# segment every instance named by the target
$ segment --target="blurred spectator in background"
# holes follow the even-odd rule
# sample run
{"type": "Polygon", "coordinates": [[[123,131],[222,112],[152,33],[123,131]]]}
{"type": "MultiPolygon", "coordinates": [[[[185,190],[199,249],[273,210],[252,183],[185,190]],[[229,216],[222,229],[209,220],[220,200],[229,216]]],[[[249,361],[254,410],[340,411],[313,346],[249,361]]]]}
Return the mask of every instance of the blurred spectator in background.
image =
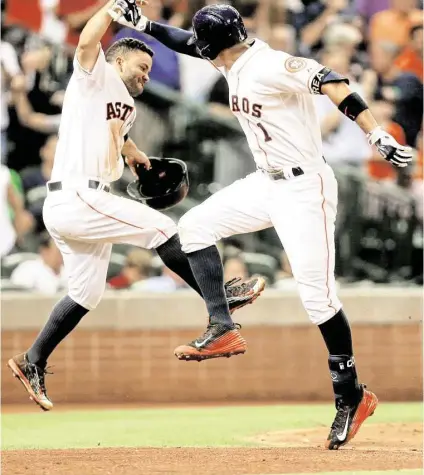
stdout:
{"type": "Polygon", "coordinates": [[[268,40],[269,45],[274,49],[283,51],[289,54],[295,55],[296,51],[296,34],[294,28],[290,25],[277,24],[273,26],[272,25],[268,40]]]}
{"type": "MultiPolygon", "coordinates": [[[[70,59],[66,55],[64,51],[46,44],[45,42],[38,40],[31,45],[21,58],[22,68],[27,78],[28,93],[27,97],[33,111],[43,114],[52,115],[61,114],[61,103],[57,101],[58,93],[63,87],[69,77],[68,72],[70,59]]],[[[8,157],[7,165],[18,171],[30,165],[40,165],[39,151],[45,142],[46,134],[21,125],[15,113],[8,131],[9,137],[14,146],[8,157]]],[[[18,80],[18,89],[22,89],[22,81],[18,80]]],[[[63,96],[60,92],[59,97],[63,96]]]]}
{"type": "Polygon", "coordinates": [[[5,256],[13,250],[17,242],[33,229],[34,225],[34,221],[31,215],[24,208],[24,201],[22,197],[12,185],[10,171],[6,166],[0,164],[0,257],[5,256]]]}
{"type": "MultiPolygon", "coordinates": [[[[336,48],[342,51],[342,54],[346,56],[346,60],[348,64],[346,71],[350,73],[352,79],[356,79],[361,76],[364,68],[367,64],[367,57],[366,53],[359,50],[359,45],[363,42],[363,37],[359,29],[354,25],[343,23],[334,23],[326,29],[323,39],[323,49],[336,48]]],[[[327,66],[324,62],[323,64],[327,66]]]]}
{"type": "MultiPolygon", "coordinates": [[[[326,97],[316,96],[317,108],[321,119],[324,155],[340,174],[351,173],[343,164],[359,166],[365,161],[370,179],[388,181],[403,187],[402,193],[414,195],[419,219],[422,223],[423,182],[422,177],[422,108],[423,50],[422,1],[408,0],[151,0],[142,10],[150,19],[189,29],[194,12],[206,4],[230,3],[240,11],[251,36],[267,41],[272,48],[296,55],[312,56],[350,78],[352,87],[368,101],[370,108],[383,127],[400,143],[415,146],[418,150],[414,169],[399,172],[370,148],[356,124],[344,117],[326,97]]],[[[108,0],[55,0],[37,1],[7,0],[7,27],[2,30],[1,57],[2,75],[1,158],[10,168],[0,167],[0,255],[21,249],[29,250],[38,237],[27,233],[33,229],[37,232],[44,230],[42,207],[46,192],[45,183],[50,177],[57,139],[55,135],[59,127],[64,91],[71,73],[74,47],[84,23],[108,0]]],[[[237,132],[238,124],[228,106],[228,86],[224,77],[210,63],[189,56],[176,54],[148,35],[113,24],[103,43],[105,49],[113,39],[128,36],[138,38],[150,45],[156,53],[149,95],[136,102],[137,118],[131,134],[148,154],[161,156],[165,153],[188,160],[193,178],[191,199],[195,201],[253,171],[255,167],[244,136],[237,132]],[[204,119],[186,107],[185,98],[207,105],[204,109],[211,113],[204,119]],[[164,104],[162,88],[155,90],[155,82],[173,90],[177,101],[168,107],[164,104]],[[174,92],[182,92],[182,102],[174,92]]],[[[152,277],[152,255],[147,251],[136,249],[128,254],[121,273],[109,281],[110,287],[168,292],[187,287],[168,268],[161,268],[161,276],[152,277]]],[[[252,236],[243,236],[242,246],[224,256],[226,279],[248,273],[242,253],[258,250],[278,256],[279,243],[264,235],[258,240],[252,236]]],[[[295,283],[284,251],[275,288],[293,288],[295,283]]],[[[352,185],[349,180],[340,184],[340,206],[346,206],[346,190],[352,185]]],[[[129,177],[125,174],[115,189],[124,191],[129,177]]],[[[375,228],[377,233],[389,226],[382,219],[375,228]]],[[[123,259],[121,255],[115,262],[119,273],[123,259]]],[[[351,227],[360,226],[362,216],[351,227]]],[[[252,269],[252,255],[248,265],[252,269]]]]}
{"type": "MultiPolygon", "coordinates": [[[[112,40],[114,42],[124,37],[128,37],[135,38],[142,41],[152,48],[155,54],[152,70],[149,74],[150,79],[175,90],[180,90],[180,79],[179,62],[177,54],[165,46],[154,38],[150,36],[130,28],[124,27],[116,33],[112,40]]],[[[167,23],[162,17],[162,9],[163,5],[161,0],[149,0],[149,4],[143,7],[143,14],[153,21],[167,23]]]]}
{"type": "Polygon", "coordinates": [[[423,25],[421,24],[412,28],[410,32],[410,39],[408,44],[400,53],[397,57],[395,63],[399,70],[414,74],[423,83],[423,25]]]}
{"type": "MultiPolygon", "coordinates": [[[[326,96],[315,96],[315,101],[321,125],[321,131],[323,142],[323,155],[330,165],[343,165],[362,166],[371,155],[371,150],[366,137],[356,123],[352,121],[340,112],[330,99],[326,96]]],[[[361,86],[353,80],[349,72],[349,57],[341,47],[333,47],[323,51],[320,57],[321,63],[343,75],[349,78],[351,90],[363,96],[363,92],[361,86]]]]}
{"type": "Polygon", "coordinates": [[[227,258],[224,262],[224,281],[227,282],[235,278],[241,278],[244,280],[248,278],[249,274],[247,266],[243,257],[241,253],[239,255],[227,258]]]}
{"type": "Polygon", "coordinates": [[[56,246],[53,239],[46,232],[42,234],[39,246],[39,258],[34,260],[29,260],[21,263],[12,273],[10,279],[13,284],[17,286],[26,288],[33,291],[42,293],[46,295],[54,295],[57,291],[66,287],[66,279],[64,272],[62,256],[59,250],[56,246]]]}
{"type": "Polygon", "coordinates": [[[293,23],[301,43],[299,46],[301,55],[307,56],[319,50],[322,46],[322,39],[326,28],[335,23],[344,21],[351,23],[354,17],[354,11],[348,0],[302,0],[303,9],[293,15],[293,23]]]}
{"type": "Polygon", "coordinates": [[[50,135],[47,139],[40,151],[41,165],[27,167],[21,171],[21,176],[25,197],[26,207],[36,220],[36,231],[43,231],[45,228],[42,215],[43,206],[47,193],[46,183],[50,180],[55,156],[58,139],[57,135],[50,135]]]}
{"type": "Polygon", "coordinates": [[[381,11],[385,10],[389,8],[390,0],[353,0],[356,12],[362,17],[367,25],[373,15],[381,11]]]}
{"type": "Polygon", "coordinates": [[[163,265],[162,271],[160,276],[151,277],[147,279],[136,282],[131,287],[132,290],[147,292],[168,293],[176,291],[191,288],[181,278],[167,267],[163,265]]]}
{"type": "Polygon", "coordinates": [[[421,129],[417,139],[417,156],[415,164],[413,178],[411,186],[412,193],[414,197],[417,211],[417,216],[420,223],[422,229],[424,218],[424,182],[423,178],[424,168],[424,160],[423,137],[423,129],[421,129]]]}
{"type": "Polygon", "coordinates": [[[421,128],[423,112],[423,93],[421,81],[414,74],[401,72],[394,62],[400,51],[398,46],[391,42],[382,41],[372,43],[370,50],[371,56],[371,63],[376,75],[374,82],[373,98],[376,100],[386,100],[395,104],[395,110],[393,120],[402,126],[406,134],[406,140],[408,145],[415,147],[416,138],[421,128]]]}
{"type": "MultiPolygon", "coordinates": [[[[78,42],[79,36],[83,28],[87,22],[108,0],[74,0],[70,1],[66,0],[49,0],[48,2],[44,1],[39,3],[45,4],[49,4],[53,6],[56,14],[62,21],[66,35],[66,43],[76,46],[78,42]]],[[[108,43],[112,35],[110,29],[102,39],[102,45],[105,47],[108,43]]],[[[57,41],[58,34],[55,35],[57,41]]]]}
{"type": "Polygon", "coordinates": [[[369,39],[372,43],[384,41],[390,42],[401,48],[407,45],[409,38],[411,28],[417,25],[421,25],[423,21],[423,11],[418,9],[418,0],[390,0],[389,4],[391,8],[379,12],[373,15],[370,22],[369,29],[369,39]]]}
{"type": "Polygon", "coordinates": [[[8,143],[7,138],[7,129],[9,125],[9,117],[8,108],[10,84],[13,77],[21,73],[17,55],[15,50],[12,45],[2,40],[0,44],[1,79],[1,95],[0,99],[1,113],[1,163],[5,163],[7,152],[8,143]]]}
{"type": "Polygon", "coordinates": [[[17,117],[21,125],[29,128],[35,131],[47,134],[57,133],[59,129],[61,117],[61,114],[55,114],[51,115],[35,112],[32,107],[27,95],[27,81],[25,75],[17,75],[12,79],[11,86],[12,95],[17,117]]]}
{"type": "Polygon", "coordinates": [[[108,280],[108,286],[113,289],[125,289],[129,288],[134,284],[145,281],[151,275],[152,267],[152,261],[153,257],[150,251],[143,249],[137,249],[132,250],[127,254],[125,266],[123,268],[120,274],[108,280]]]}

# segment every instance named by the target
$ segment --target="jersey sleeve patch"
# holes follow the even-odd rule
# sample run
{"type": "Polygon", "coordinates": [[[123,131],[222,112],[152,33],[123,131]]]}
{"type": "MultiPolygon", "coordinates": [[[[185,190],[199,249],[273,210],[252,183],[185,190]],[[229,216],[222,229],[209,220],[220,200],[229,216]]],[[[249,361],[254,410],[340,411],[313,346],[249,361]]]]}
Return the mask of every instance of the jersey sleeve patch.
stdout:
{"type": "Polygon", "coordinates": [[[295,73],[300,71],[306,68],[307,64],[306,60],[302,58],[298,57],[290,57],[286,59],[285,64],[285,69],[291,73],[295,73]]]}
{"type": "Polygon", "coordinates": [[[321,88],[323,81],[323,80],[330,70],[328,68],[324,67],[313,73],[310,79],[310,90],[312,94],[320,95],[321,93],[321,88]]]}
{"type": "Polygon", "coordinates": [[[322,85],[333,82],[344,82],[349,85],[349,79],[332,70],[327,67],[323,67],[323,68],[313,73],[310,80],[310,89],[312,93],[317,95],[322,94],[321,89],[322,85]]]}

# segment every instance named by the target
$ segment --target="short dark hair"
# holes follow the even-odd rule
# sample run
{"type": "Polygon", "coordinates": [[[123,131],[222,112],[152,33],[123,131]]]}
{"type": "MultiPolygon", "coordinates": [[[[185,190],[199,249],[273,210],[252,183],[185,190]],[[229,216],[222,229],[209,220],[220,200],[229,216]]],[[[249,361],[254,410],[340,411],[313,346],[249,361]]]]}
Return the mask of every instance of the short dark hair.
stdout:
{"type": "Polygon", "coordinates": [[[133,38],[125,37],[113,43],[107,50],[105,54],[106,58],[108,62],[113,60],[117,55],[121,54],[125,54],[131,51],[141,51],[146,53],[152,57],[154,56],[153,50],[143,42],[139,40],[133,38]]]}

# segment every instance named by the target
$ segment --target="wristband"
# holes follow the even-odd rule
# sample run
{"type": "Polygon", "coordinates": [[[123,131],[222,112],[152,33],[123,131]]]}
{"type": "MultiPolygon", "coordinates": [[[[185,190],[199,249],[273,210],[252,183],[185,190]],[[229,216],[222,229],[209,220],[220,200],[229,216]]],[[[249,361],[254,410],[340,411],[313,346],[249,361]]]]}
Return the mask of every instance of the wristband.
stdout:
{"type": "Polygon", "coordinates": [[[364,100],[360,97],[358,93],[354,92],[349,95],[339,104],[338,109],[351,120],[355,121],[357,118],[363,111],[368,109],[368,106],[364,100]]]}

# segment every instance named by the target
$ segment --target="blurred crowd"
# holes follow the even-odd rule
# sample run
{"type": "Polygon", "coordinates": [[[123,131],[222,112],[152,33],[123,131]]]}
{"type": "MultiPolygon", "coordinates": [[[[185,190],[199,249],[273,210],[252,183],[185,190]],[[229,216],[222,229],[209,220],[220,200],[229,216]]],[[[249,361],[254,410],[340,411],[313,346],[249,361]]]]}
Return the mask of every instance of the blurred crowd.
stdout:
{"type": "MultiPolygon", "coordinates": [[[[334,167],[347,166],[359,170],[371,181],[388,182],[408,192],[415,200],[418,218],[422,224],[423,170],[422,118],[423,111],[423,4],[417,0],[227,0],[241,12],[250,36],[265,40],[274,48],[296,55],[312,57],[349,78],[352,89],[365,98],[378,121],[401,143],[411,146],[416,153],[412,168],[396,170],[369,146],[364,135],[356,125],[341,114],[326,96],[316,96],[316,105],[320,117],[325,159],[334,167]]],[[[64,282],[60,254],[44,231],[42,208],[53,164],[65,88],[72,72],[72,59],[80,32],[93,13],[104,4],[106,0],[26,0],[2,0],[1,77],[0,254],[3,258],[3,276],[15,285],[50,293],[60,289],[64,282]],[[13,258],[18,252],[22,255],[22,262],[13,258]]],[[[200,104],[218,119],[234,120],[228,107],[228,89],[225,79],[206,62],[174,53],[147,35],[113,24],[103,41],[103,47],[124,36],[135,37],[147,43],[156,52],[150,81],[179,94],[182,100],[200,104]]],[[[172,291],[184,288],[184,284],[168,269],[160,267],[154,255],[144,250],[127,248],[116,254],[116,263],[112,262],[108,286],[115,289],[132,288],[153,291],[172,291]]],[[[142,12],[150,19],[189,29],[193,13],[202,6],[219,0],[150,0],[142,12]]],[[[160,116],[141,96],[137,103],[138,119],[133,132],[135,141],[149,154],[160,153],[167,133],[160,116]]],[[[228,160],[228,148],[221,153],[224,158],[215,162],[210,178],[218,187],[254,169],[243,139],[239,158],[235,139],[229,144],[234,161],[228,160]]],[[[221,246],[227,279],[237,276],[243,277],[262,270],[260,264],[268,258],[264,253],[259,261],[240,244],[223,242],[221,246]]],[[[267,265],[270,281],[276,288],[291,288],[293,281],[289,264],[283,252],[267,265]]]]}

